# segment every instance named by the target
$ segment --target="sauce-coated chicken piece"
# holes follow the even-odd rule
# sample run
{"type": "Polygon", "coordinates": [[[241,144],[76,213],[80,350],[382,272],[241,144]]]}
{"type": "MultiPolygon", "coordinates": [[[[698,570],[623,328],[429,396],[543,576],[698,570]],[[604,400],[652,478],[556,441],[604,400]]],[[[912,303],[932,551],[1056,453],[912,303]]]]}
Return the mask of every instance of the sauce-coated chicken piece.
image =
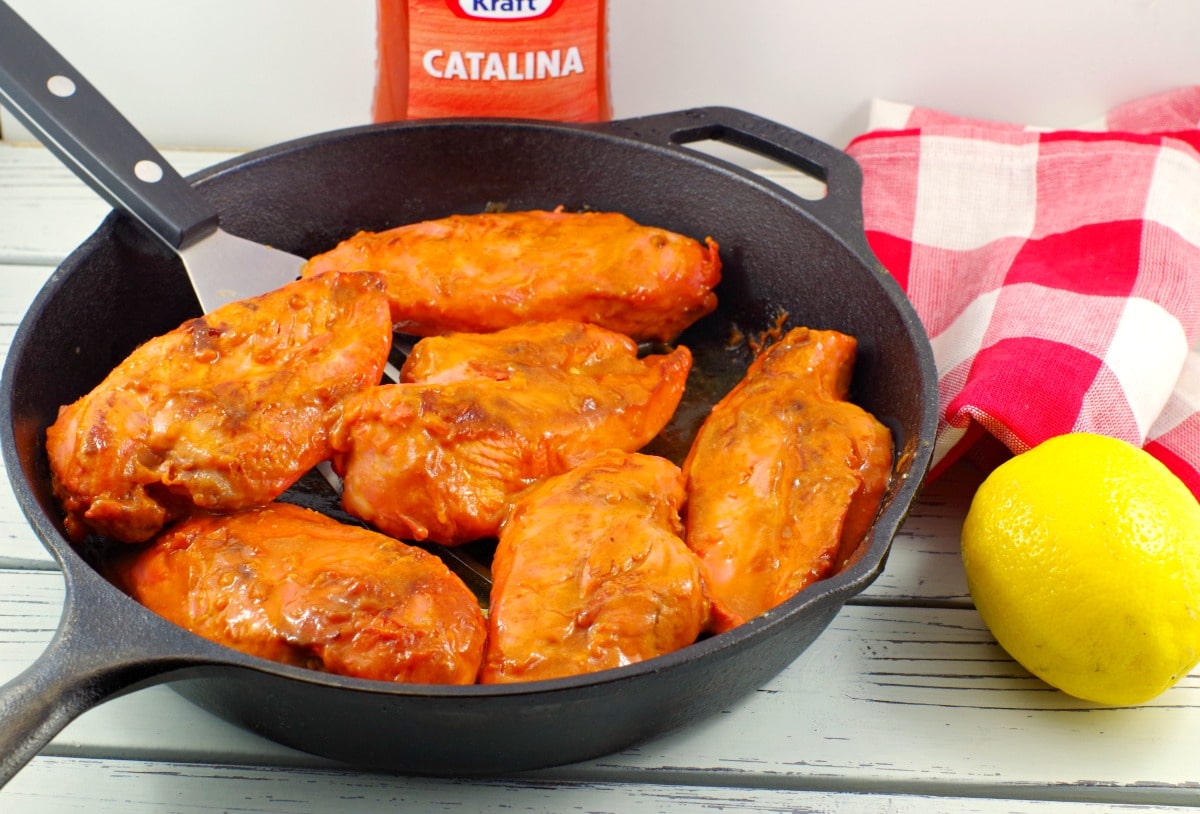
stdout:
{"type": "Polygon", "coordinates": [[[331,274],[299,280],[261,296],[228,304],[139,346],[92,391],[63,409],[47,433],[47,447],[56,494],[63,503],[68,531],[78,539],[89,530],[126,542],[145,542],[171,520],[195,508],[230,511],[269,503],[330,453],[328,434],[343,398],[380,381],[393,335],[381,278],[368,274],[331,274]]]}
{"type": "Polygon", "coordinates": [[[846,400],[856,355],[857,341],[841,333],[796,328],[758,356],[742,379],[713,409],[701,427],[684,464],[688,493],[687,542],[703,561],[717,610],[714,629],[724,631],[781,603],[811,583],[832,574],[852,554],[874,520],[892,468],[892,442],[889,430],[861,408],[846,400]]]}
{"type": "Polygon", "coordinates": [[[335,270],[371,270],[385,273],[396,330],[424,337],[451,331],[488,332],[526,322],[571,319],[598,324],[641,340],[668,341],[717,307],[713,287],[719,282],[721,266],[716,243],[709,239],[704,243],[666,230],[640,225],[620,213],[570,213],[557,210],[459,215],[402,226],[380,232],[360,232],[329,251],[311,258],[303,274],[335,270]]]}
{"type": "Polygon", "coordinates": [[[350,676],[394,682],[468,684],[475,682],[485,645],[486,623],[476,598],[436,556],[371,530],[339,523],[316,512],[289,504],[277,503],[228,515],[197,514],[179,521],[143,549],[115,563],[115,581],[135,599],[163,617],[211,641],[269,660],[350,676]]]}
{"type": "Polygon", "coordinates": [[[599,451],[611,448],[633,451],[647,444],[669,421],[681,398],[692,359],[687,347],[638,359],[636,345],[627,337],[593,325],[560,321],[519,326],[488,335],[458,334],[420,341],[402,372],[405,383],[375,387],[348,399],[333,436],[334,468],[343,478],[343,505],[351,514],[396,537],[454,545],[495,535],[513,497],[534,482],[566,470],[599,451]]]}
{"type": "MultiPolygon", "coordinates": [[[[644,373],[647,367],[663,362],[666,357],[650,356],[638,361],[638,346],[627,336],[595,325],[567,319],[528,323],[491,333],[454,332],[421,340],[414,345],[400,370],[400,382],[438,384],[482,380],[505,381],[518,376],[546,377],[553,382],[568,381],[572,376],[585,375],[604,381],[606,376],[619,377],[644,373]]],[[[615,389],[623,383],[618,379],[611,383],[615,389]]],[[[690,353],[685,349],[678,358],[690,353]]]]}
{"type": "Polygon", "coordinates": [[[683,541],[679,511],[685,497],[680,469],[664,458],[611,451],[595,456],[569,472],[543,481],[518,498],[501,531],[494,559],[488,641],[480,682],[503,683],[576,675],[638,662],[691,645],[706,626],[711,609],[699,560],[683,541]]]}

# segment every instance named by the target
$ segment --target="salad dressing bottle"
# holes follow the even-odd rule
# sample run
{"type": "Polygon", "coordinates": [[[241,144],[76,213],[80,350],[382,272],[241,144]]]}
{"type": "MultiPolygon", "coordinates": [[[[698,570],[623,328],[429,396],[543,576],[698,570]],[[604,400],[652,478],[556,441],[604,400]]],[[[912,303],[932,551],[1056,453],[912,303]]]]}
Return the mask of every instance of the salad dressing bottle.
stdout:
{"type": "Polygon", "coordinates": [[[610,119],[606,0],[378,0],[378,63],[373,108],[374,121],[452,117],[511,117],[578,122],[610,119]]]}

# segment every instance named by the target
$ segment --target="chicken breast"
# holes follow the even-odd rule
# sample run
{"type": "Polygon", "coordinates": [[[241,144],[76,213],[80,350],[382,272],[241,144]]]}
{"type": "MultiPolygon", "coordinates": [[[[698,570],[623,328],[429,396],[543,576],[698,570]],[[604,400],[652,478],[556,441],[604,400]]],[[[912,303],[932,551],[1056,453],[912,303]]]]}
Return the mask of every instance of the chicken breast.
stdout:
{"type": "Polygon", "coordinates": [[[621,213],[575,212],[556,210],[455,215],[377,232],[360,232],[329,251],[311,258],[303,273],[367,270],[384,273],[396,330],[424,337],[451,331],[488,332],[526,322],[571,319],[598,324],[641,340],[669,341],[717,306],[713,289],[719,281],[721,265],[717,245],[710,237],[704,243],[666,230],[640,225],[621,213]]]}
{"type": "Polygon", "coordinates": [[[401,372],[405,382],[373,388],[348,399],[332,438],[334,468],[343,478],[343,504],[349,513],[398,538],[454,545],[495,536],[512,499],[531,483],[567,470],[599,451],[611,448],[634,451],[646,444],[667,424],[680,400],[691,364],[691,353],[683,346],[669,353],[638,358],[636,345],[627,337],[584,323],[560,321],[519,326],[485,336],[458,334],[419,342],[401,372]]]}
{"type": "Polygon", "coordinates": [[[223,516],[200,514],[181,520],[140,551],[118,562],[115,581],[137,601],[169,620],[205,638],[243,652],[279,662],[345,675],[391,682],[470,684],[476,680],[485,642],[486,624],[477,600],[457,577],[434,555],[369,530],[339,523],[314,511],[277,502],[268,506],[223,516]]]}
{"type": "Polygon", "coordinates": [[[382,278],[375,274],[334,274],[304,278],[260,297],[230,303],[138,347],[92,391],[63,409],[47,433],[47,447],[55,491],[64,506],[68,531],[78,539],[90,530],[128,543],[148,540],[169,521],[196,508],[230,511],[269,503],[330,452],[328,434],[344,397],[379,382],[393,337],[382,278]]]}
{"type": "Polygon", "coordinates": [[[835,572],[858,545],[874,520],[892,468],[892,442],[889,430],[863,409],[846,400],[856,355],[856,340],[838,332],[796,328],[760,354],[749,367],[745,377],[714,408],[701,426],[683,466],[688,492],[687,542],[702,560],[717,609],[715,630],[726,630],[779,604],[808,585],[835,572]]]}
{"type": "Polygon", "coordinates": [[[502,528],[494,559],[488,641],[480,682],[503,683],[577,675],[634,663],[676,650],[694,642],[707,623],[710,607],[699,560],[683,543],[679,511],[684,499],[682,472],[672,463],[659,457],[610,451],[597,455],[567,473],[543,481],[518,498],[502,528]]]}

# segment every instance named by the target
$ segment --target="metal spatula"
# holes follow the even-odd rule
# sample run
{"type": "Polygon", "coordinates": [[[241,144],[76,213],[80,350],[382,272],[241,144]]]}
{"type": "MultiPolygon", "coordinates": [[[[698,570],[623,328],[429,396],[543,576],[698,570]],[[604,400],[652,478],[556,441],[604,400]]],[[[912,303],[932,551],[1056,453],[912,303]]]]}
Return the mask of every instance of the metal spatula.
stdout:
{"type": "Polygon", "coordinates": [[[297,278],[305,259],[231,234],[219,228],[219,214],[197,193],[119,111],[8,5],[0,1],[0,101],[53,152],[84,181],[112,205],[134,217],[180,255],[203,310],[207,312],[229,301],[263,294],[297,278]]]}

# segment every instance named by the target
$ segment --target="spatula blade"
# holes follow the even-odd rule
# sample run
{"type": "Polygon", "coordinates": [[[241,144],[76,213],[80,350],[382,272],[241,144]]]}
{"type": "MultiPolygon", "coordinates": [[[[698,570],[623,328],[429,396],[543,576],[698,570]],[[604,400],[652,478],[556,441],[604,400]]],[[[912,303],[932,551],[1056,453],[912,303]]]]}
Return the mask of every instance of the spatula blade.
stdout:
{"type": "Polygon", "coordinates": [[[296,255],[242,238],[219,228],[179,252],[202,308],[206,313],[231,301],[262,295],[297,279],[306,260],[296,255]]]}

